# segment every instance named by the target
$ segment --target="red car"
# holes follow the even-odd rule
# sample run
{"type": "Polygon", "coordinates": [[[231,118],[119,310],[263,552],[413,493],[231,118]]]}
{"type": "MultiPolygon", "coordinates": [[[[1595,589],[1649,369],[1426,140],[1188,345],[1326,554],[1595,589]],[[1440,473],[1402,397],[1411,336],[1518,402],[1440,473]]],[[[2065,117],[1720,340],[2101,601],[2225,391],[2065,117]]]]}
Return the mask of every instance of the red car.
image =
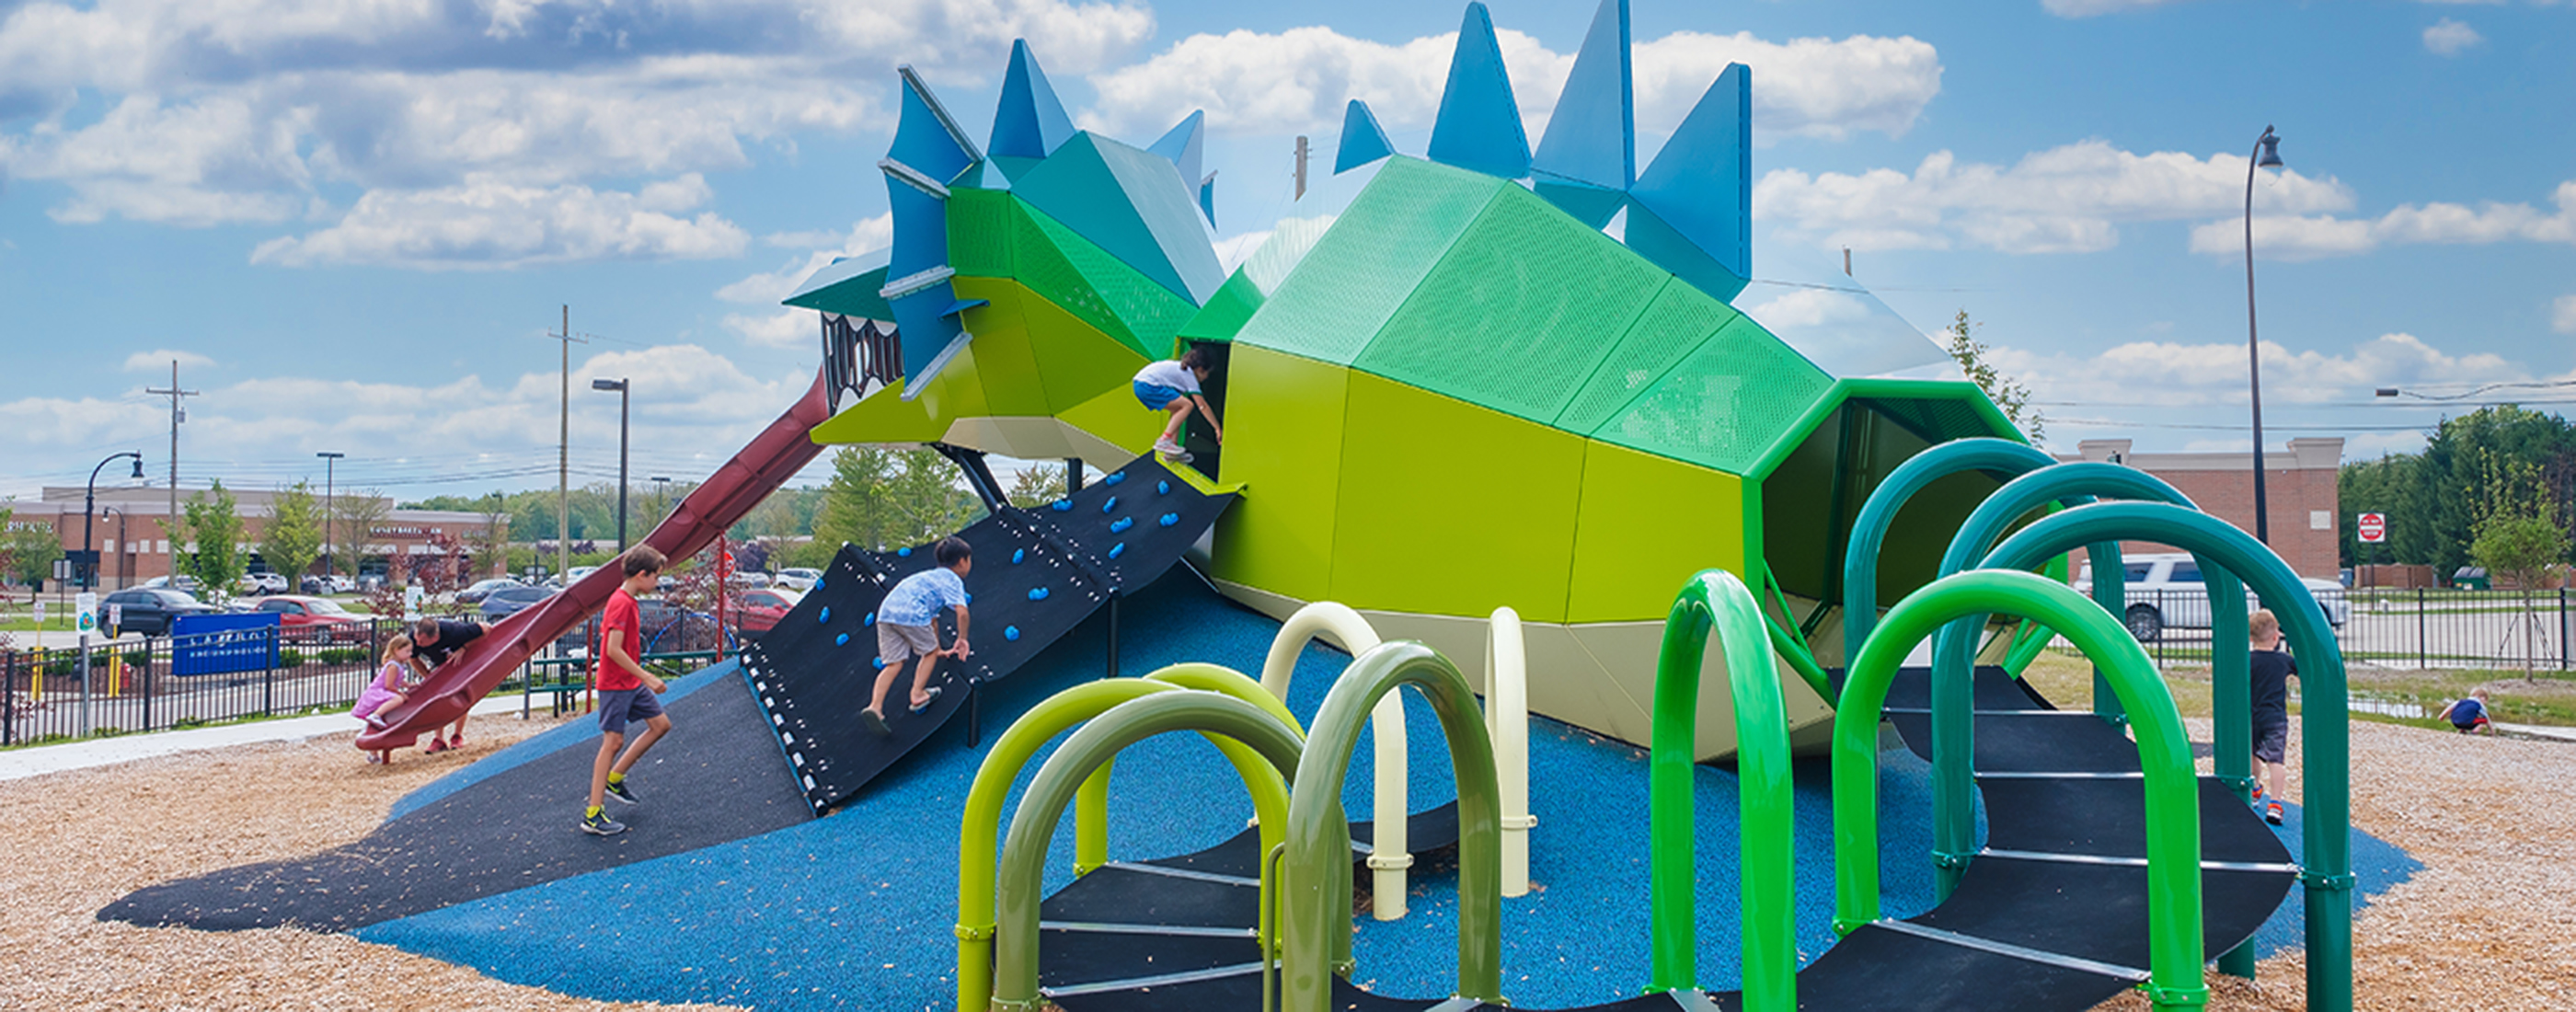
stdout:
{"type": "Polygon", "coordinates": [[[739,628],[745,632],[764,632],[773,628],[797,605],[800,595],[775,589],[758,589],[743,592],[737,600],[741,603],[741,613],[738,623],[739,628]]]}
{"type": "Polygon", "coordinates": [[[256,611],[279,614],[283,639],[291,643],[364,643],[369,636],[364,620],[329,599],[299,595],[272,595],[262,599],[256,611]]]}

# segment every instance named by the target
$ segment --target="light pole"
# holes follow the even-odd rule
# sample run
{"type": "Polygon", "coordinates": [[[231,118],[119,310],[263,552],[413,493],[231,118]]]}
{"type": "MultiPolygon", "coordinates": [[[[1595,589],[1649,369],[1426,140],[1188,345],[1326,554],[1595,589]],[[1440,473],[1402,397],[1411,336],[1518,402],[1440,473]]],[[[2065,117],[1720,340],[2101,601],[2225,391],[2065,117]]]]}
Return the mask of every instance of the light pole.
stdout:
{"type": "Polygon", "coordinates": [[[671,479],[667,476],[652,476],[647,479],[657,484],[656,519],[657,525],[668,516],[667,487],[671,479]]]}
{"type": "MultiPolygon", "coordinates": [[[[333,497],[336,460],[345,457],[345,453],[324,451],[315,453],[318,458],[326,459],[326,479],[324,560],[326,577],[335,574],[332,551],[333,519],[333,497]]],[[[300,573],[297,588],[300,592],[300,573]]]]}
{"type": "Polygon", "coordinates": [[[612,391],[620,393],[620,464],[617,515],[619,553],[623,553],[627,547],[628,461],[629,380],[625,378],[614,380],[594,378],[591,384],[593,390],[612,391]]]}
{"type": "Polygon", "coordinates": [[[97,565],[92,551],[93,541],[95,484],[99,473],[108,464],[120,459],[130,458],[134,461],[132,478],[142,480],[142,458],[139,452],[130,451],[112,455],[95,466],[89,480],[85,496],[82,588],[86,590],[94,589],[97,565]]]}
{"type": "Polygon", "coordinates": [[[2255,530],[2257,540],[2268,545],[2268,514],[2259,379],[2259,344],[2256,334],[2256,326],[2251,219],[2251,201],[2256,170],[2260,167],[2278,167],[2284,164],[2277,151],[2279,140],[2272,126],[2267,125],[2250,157],[2245,194],[2245,235],[2249,344],[2249,371],[2252,418],[2255,530]]]}

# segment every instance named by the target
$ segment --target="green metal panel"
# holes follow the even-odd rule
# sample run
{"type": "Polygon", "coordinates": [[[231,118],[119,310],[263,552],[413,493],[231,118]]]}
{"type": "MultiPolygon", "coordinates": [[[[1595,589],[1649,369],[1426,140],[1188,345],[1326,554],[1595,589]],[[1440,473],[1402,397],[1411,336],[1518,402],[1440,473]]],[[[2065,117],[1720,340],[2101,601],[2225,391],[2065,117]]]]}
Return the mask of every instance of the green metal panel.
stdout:
{"type": "Polygon", "coordinates": [[[1110,303],[1055,244],[1049,233],[1036,222],[1043,215],[1015,201],[1012,233],[1017,277],[1029,289],[1140,354],[1145,354],[1131,330],[1120,319],[1110,303]]]}
{"type": "Polygon", "coordinates": [[[1259,289],[1242,270],[1238,270],[1178,332],[1180,338],[1196,341],[1230,342],[1265,301],[1259,289]]]}
{"type": "MultiPolygon", "coordinates": [[[[1255,489],[1221,514],[1215,534],[1215,577],[1308,602],[1330,598],[1337,501],[1341,491],[1343,437],[1349,370],[1256,347],[1237,346],[1229,357],[1229,396],[1223,421],[1230,437],[1221,461],[1221,480],[1255,489]]],[[[1141,416],[1161,417],[1129,399],[1141,416]]]]}
{"type": "Polygon", "coordinates": [[[1741,573],[1747,569],[1740,529],[1746,501],[1743,478],[1609,444],[1587,441],[1567,615],[1569,623],[1649,621],[1669,605],[1669,590],[1702,569],[1721,569],[1741,573]],[[1672,523],[1676,503],[1690,503],[1690,522],[1672,523]]]}
{"type": "Polygon", "coordinates": [[[1533,421],[1551,424],[1670,276],[1605,235],[1581,224],[1528,191],[1508,186],[1499,193],[1353,363],[1356,368],[1533,421]]]}
{"type": "Polygon", "coordinates": [[[1579,432],[1592,432],[1618,413],[1720,329],[1741,316],[1731,308],[1686,283],[1668,281],[1592,373],[1566,409],[1555,419],[1557,426],[1579,432]]]}
{"type": "Polygon", "coordinates": [[[1004,278],[1014,275],[1012,251],[1012,198],[1007,192],[975,189],[954,189],[945,205],[947,218],[949,265],[962,275],[1004,278]]]}
{"type": "Polygon", "coordinates": [[[1810,408],[1831,389],[1833,380],[1747,319],[1737,319],[1721,329],[1620,414],[1591,433],[1593,438],[1738,474],[1747,473],[1778,438],[1800,422],[1810,408]]]}
{"type": "Polygon", "coordinates": [[[823,312],[891,322],[895,318],[892,308],[879,294],[886,280],[887,268],[880,267],[786,301],[786,305],[815,309],[823,312]]]}
{"type": "Polygon", "coordinates": [[[1014,194],[1151,279],[1160,288],[1195,307],[1201,295],[1210,294],[1224,281],[1195,201],[1195,180],[1185,184],[1173,163],[1155,155],[1084,132],[1062,146],[1036,168],[1013,179],[1014,194]]]}
{"type": "MultiPolygon", "coordinates": [[[[1026,339],[1054,410],[1045,413],[1060,413],[1110,391],[1125,392],[1133,375],[1148,361],[1127,345],[1017,283],[999,283],[989,294],[983,285],[975,286],[976,297],[989,298],[998,309],[1008,300],[1016,305],[1026,329],[1026,339]]],[[[969,290],[969,279],[958,280],[961,296],[969,290]]]]}
{"type": "Polygon", "coordinates": [[[1237,341],[1339,365],[1350,365],[1410,296],[1418,284],[1498,194],[1514,187],[1504,180],[1395,155],[1387,163],[1271,295],[1269,303],[1237,334],[1237,341]]]}
{"type": "Polygon", "coordinates": [[[974,350],[989,415],[1005,416],[1042,416],[1079,403],[1088,396],[1050,397],[1050,382],[1033,347],[1034,341],[1025,307],[1025,289],[1006,280],[959,276],[953,282],[958,299],[986,299],[987,305],[963,311],[960,324],[972,337],[970,347],[974,350]]]}
{"type": "Polygon", "coordinates": [[[1089,289],[1121,325],[1120,330],[1139,353],[1154,359],[1169,357],[1174,334],[1198,311],[1196,307],[1031,205],[1022,205],[1023,220],[1061,256],[1064,263],[1081,277],[1089,289]]]}

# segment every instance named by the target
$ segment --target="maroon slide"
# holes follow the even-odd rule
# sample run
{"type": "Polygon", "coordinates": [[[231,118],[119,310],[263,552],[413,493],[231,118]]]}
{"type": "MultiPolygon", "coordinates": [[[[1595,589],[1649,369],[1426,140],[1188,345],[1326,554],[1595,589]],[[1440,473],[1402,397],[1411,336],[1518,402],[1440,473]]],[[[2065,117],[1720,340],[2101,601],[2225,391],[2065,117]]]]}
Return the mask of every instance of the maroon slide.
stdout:
{"type": "MultiPolygon", "coordinates": [[[[432,732],[462,715],[544,647],[600,611],[623,579],[614,564],[598,569],[557,594],[506,619],[458,652],[402,705],[385,710],[385,727],[368,729],[354,740],[357,748],[369,751],[410,747],[420,734],[432,732]]],[[[818,456],[822,448],[810,440],[809,432],[832,414],[828,373],[823,371],[799,401],[684,499],[675,512],[642,541],[677,561],[698,553],[818,456]]]]}

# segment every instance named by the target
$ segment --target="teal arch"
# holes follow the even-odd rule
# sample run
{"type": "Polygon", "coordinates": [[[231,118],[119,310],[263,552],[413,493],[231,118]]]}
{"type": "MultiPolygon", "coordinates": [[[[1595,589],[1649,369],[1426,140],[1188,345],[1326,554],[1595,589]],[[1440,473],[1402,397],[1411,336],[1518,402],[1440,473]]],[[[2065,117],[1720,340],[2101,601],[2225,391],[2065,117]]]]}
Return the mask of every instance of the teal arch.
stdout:
{"type": "Polygon", "coordinates": [[[2164,503],[2103,503],[2055,514],[2015,533],[1985,557],[1984,567],[2021,568],[2078,545],[2102,540],[2137,539],[2172,545],[2210,559],[2254,589],[2264,600],[2287,606],[2274,608],[2300,666],[2304,807],[2302,879],[2306,889],[2306,988],[2310,1008],[2344,1012],[2352,1007],[2352,877],[2350,861],[2350,754],[2346,673],[2340,651],[2319,605],[2283,560],[2248,534],[2210,516],[2164,503]]]}

